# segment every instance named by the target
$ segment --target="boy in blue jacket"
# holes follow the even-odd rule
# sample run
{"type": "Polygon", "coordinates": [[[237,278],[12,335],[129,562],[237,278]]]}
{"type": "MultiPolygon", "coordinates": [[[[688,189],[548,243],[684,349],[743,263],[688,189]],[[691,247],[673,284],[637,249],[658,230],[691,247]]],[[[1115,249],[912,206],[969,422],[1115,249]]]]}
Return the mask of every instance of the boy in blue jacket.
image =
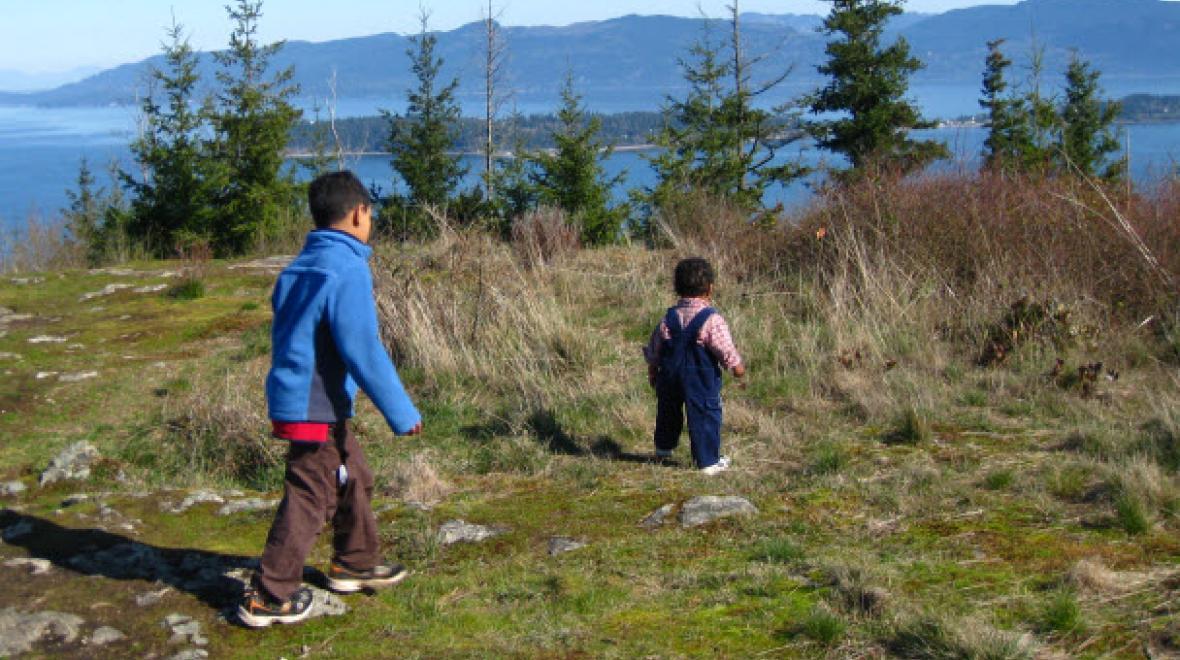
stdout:
{"type": "Polygon", "coordinates": [[[329,587],[340,593],[395,584],[408,574],[403,566],[383,564],[380,558],[376,519],[371,507],[373,477],[359,445],[347,426],[358,384],[365,391],[397,435],[413,435],[422,431],[421,417],[403,387],[380,338],[369,268],[371,221],[370,199],[364,185],[349,171],[319,176],[309,187],[309,206],[317,228],[309,234],[301,254],[279,275],[273,294],[272,366],[265,386],[274,435],[289,442],[284,495],[269,533],[259,569],[237,612],[242,623],[253,628],[301,621],[311,615],[312,595],[302,584],[304,562],[325,522],[332,522],[334,553],[327,578],[329,587]]]}

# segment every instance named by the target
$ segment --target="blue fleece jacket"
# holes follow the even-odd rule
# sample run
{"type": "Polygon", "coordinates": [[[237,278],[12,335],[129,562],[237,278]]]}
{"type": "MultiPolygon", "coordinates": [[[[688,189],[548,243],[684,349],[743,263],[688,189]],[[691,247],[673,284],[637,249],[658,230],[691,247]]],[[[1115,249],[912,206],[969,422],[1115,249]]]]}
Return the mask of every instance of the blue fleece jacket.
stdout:
{"type": "Polygon", "coordinates": [[[396,434],[406,434],[422,420],[402,385],[395,368],[380,339],[369,262],[371,248],[347,233],[334,230],[316,230],[309,234],[301,254],[279,275],[273,294],[272,364],[266,385],[270,419],[281,422],[314,422],[333,423],[353,416],[353,402],[358,384],[375,404],[396,434]]]}

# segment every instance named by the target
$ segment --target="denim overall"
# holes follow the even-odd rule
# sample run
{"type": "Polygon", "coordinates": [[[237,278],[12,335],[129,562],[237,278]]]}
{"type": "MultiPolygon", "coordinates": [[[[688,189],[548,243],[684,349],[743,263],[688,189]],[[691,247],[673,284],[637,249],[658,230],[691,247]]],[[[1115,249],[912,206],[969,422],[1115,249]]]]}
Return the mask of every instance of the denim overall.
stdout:
{"type": "Polygon", "coordinates": [[[722,372],[716,358],[696,341],[704,324],[716,311],[707,307],[696,315],[686,328],[682,328],[677,310],[673,308],[668,311],[665,322],[671,337],[661,348],[656,386],[658,408],[654,441],[658,450],[670,451],[677,446],[686,415],[693,459],[699,469],[717,464],[720,457],[720,431],[722,420],[721,398],[722,372]]]}

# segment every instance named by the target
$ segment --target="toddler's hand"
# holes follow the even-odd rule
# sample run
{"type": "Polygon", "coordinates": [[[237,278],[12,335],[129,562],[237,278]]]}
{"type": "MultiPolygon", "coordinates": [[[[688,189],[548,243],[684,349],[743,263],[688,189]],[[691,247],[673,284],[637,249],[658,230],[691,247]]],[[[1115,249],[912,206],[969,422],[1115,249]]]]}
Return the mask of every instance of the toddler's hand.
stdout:
{"type": "Polygon", "coordinates": [[[747,389],[747,382],[744,380],[747,372],[745,365],[739,365],[733,369],[733,374],[737,382],[738,387],[743,390],[747,389]]]}

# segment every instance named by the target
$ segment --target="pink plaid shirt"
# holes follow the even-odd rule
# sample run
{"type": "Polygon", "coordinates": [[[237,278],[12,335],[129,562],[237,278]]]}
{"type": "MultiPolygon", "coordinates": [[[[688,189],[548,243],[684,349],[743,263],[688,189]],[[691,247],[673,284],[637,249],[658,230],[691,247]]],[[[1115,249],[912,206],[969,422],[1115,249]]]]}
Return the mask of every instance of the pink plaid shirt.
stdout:
{"type": "MultiPolygon", "coordinates": [[[[723,369],[730,370],[742,365],[742,359],[734,344],[728,324],[720,314],[714,313],[704,324],[698,336],[698,343],[706,348],[717,358],[723,369]]],[[[648,345],[644,347],[644,355],[648,364],[657,365],[662,344],[671,338],[670,331],[662,319],[657,328],[653,331],[648,345]]],[[[682,327],[687,327],[700,311],[709,306],[709,302],[701,298],[683,298],[678,301],[676,308],[682,327]]]]}

